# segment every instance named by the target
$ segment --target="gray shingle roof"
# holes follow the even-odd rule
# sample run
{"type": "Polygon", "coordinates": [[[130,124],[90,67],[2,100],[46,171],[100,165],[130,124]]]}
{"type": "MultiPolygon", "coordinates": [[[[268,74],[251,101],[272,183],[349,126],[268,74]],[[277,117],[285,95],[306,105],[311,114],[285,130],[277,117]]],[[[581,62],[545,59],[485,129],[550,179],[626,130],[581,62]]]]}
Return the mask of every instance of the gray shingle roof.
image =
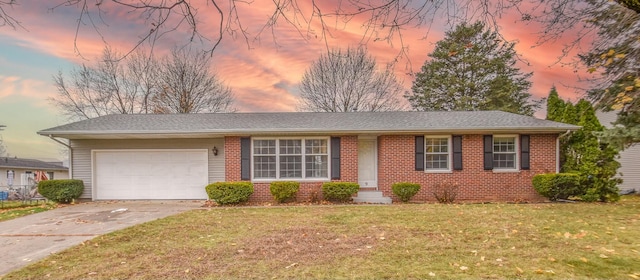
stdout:
{"type": "Polygon", "coordinates": [[[110,115],[72,123],[39,131],[37,134],[68,138],[95,138],[119,135],[161,135],[223,135],[246,134],[301,133],[406,133],[415,132],[498,132],[503,131],[552,133],[578,129],[577,126],[498,111],[411,112],[362,112],[340,113],[289,112],[275,113],[228,113],[206,114],[134,114],[110,115]]]}
{"type": "Polygon", "coordinates": [[[46,162],[34,159],[27,159],[11,157],[0,157],[0,168],[22,168],[38,170],[68,170],[68,168],[60,164],[46,162]]]}

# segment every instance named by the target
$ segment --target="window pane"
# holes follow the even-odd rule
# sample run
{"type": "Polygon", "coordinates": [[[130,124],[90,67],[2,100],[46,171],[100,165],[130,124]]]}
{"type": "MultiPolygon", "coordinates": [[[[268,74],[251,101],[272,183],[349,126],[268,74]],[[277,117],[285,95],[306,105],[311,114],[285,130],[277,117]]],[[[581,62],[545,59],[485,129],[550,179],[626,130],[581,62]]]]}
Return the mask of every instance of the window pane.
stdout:
{"type": "Polygon", "coordinates": [[[259,154],[267,154],[271,155],[275,154],[276,150],[276,144],[275,140],[254,140],[254,154],[258,155],[259,154]]]}
{"type": "Polygon", "coordinates": [[[327,154],[327,141],[324,139],[307,139],[309,140],[305,140],[305,153],[308,154],[327,154]]]}
{"type": "Polygon", "coordinates": [[[503,154],[496,154],[494,153],[493,157],[494,161],[493,159],[494,168],[501,169],[511,169],[515,168],[515,154],[511,153],[503,154]]]}
{"type": "Polygon", "coordinates": [[[448,164],[448,154],[428,154],[426,157],[426,168],[429,169],[449,169],[448,164]]]}
{"type": "Polygon", "coordinates": [[[497,153],[504,152],[515,152],[515,138],[511,137],[497,137],[495,138],[494,139],[494,152],[499,152],[497,153]]]}
{"type": "Polygon", "coordinates": [[[302,156],[280,156],[280,178],[302,178],[302,156]]]}
{"type": "Polygon", "coordinates": [[[254,178],[276,178],[276,156],[254,156],[254,178]]]}
{"type": "Polygon", "coordinates": [[[493,148],[493,165],[495,169],[516,169],[516,142],[515,137],[494,137],[493,148]]]}
{"type": "Polygon", "coordinates": [[[279,150],[280,154],[301,154],[302,149],[301,148],[301,140],[280,140],[280,146],[279,150]]]}
{"type": "Polygon", "coordinates": [[[328,178],[328,157],[325,155],[316,155],[314,156],[306,156],[305,158],[306,178],[328,178]]]}
{"type": "Polygon", "coordinates": [[[448,138],[426,138],[426,152],[431,153],[429,152],[438,153],[448,153],[448,138]]]}
{"type": "Polygon", "coordinates": [[[434,169],[445,170],[449,169],[449,140],[446,136],[442,138],[425,138],[426,148],[426,169],[434,169]]]}

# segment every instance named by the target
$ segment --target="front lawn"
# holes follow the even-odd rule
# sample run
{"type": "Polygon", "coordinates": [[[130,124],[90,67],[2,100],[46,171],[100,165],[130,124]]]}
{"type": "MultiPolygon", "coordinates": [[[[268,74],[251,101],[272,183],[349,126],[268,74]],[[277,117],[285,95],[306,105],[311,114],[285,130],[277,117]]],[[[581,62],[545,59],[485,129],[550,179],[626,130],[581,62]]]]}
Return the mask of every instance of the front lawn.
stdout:
{"type": "Polygon", "coordinates": [[[389,206],[341,206],[218,208],[196,210],[101,236],[7,275],[4,279],[184,279],[246,279],[250,278],[273,279],[292,279],[381,278],[404,279],[429,278],[554,278],[558,279],[603,278],[631,279],[640,278],[640,199],[626,199],[616,204],[551,203],[545,204],[396,204],[389,206]]]}
{"type": "Polygon", "coordinates": [[[50,202],[37,202],[35,203],[19,201],[2,201],[0,205],[0,222],[3,221],[13,219],[24,216],[42,212],[56,208],[56,203],[50,202]]]}

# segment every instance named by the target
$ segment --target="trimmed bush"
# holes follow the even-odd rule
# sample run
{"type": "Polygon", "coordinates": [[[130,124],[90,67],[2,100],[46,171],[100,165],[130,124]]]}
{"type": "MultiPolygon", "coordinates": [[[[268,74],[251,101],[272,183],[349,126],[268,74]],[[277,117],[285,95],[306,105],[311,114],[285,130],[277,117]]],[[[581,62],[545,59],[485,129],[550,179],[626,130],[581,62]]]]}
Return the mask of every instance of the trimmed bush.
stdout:
{"type": "Polygon", "coordinates": [[[417,194],[417,193],[421,188],[420,184],[405,182],[400,182],[392,185],[392,192],[401,199],[402,202],[408,202],[411,198],[417,194]]]}
{"type": "Polygon", "coordinates": [[[590,202],[594,202],[598,201],[605,202],[614,202],[620,199],[619,189],[617,185],[622,182],[620,178],[613,178],[608,180],[588,180],[585,185],[589,186],[585,193],[580,197],[583,201],[590,202]]]}
{"type": "Polygon", "coordinates": [[[438,183],[434,184],[433,190],[433,194],[436,200],[441,203],[453,203],[456,198],[458,194],[459,184],[445,181],[438,183]]]}
{"type": "Polygon", "coordinates": [[[236,204],[248,201],[249,198],[254,191],[253,183],[249,182],[217,182],[207,185],[205,188],[207,193],[210,200],[212,200],[221,205],[232,204],[236,204]]]}
{"type": "Polygon", "coordinates": [[[534,189],[541,195],[553,201],[560,199],[566,199],[572,196],[578,195],[581,193],[580,186],[580,178],[579,174],[573,173],[553,173],[549,174],[538,174],[533,177],[532,182],[534,189]]]}
{"type": "Polygon", "coordinates": [[[322,191],[324,199],[331,201],[336,201],[345,202],[350,200],[353,194],[357,193],[359,189],[359,184],[351,182],[327,182],[322,184],[322,191]]]}
{"type": "Polygon", "coordinates": [[[59,180],[46,180],[38,182],[38,192],[44,197],[52,201],[59,203],[71,203],[81,195],[84,189],[84,185],[82,180],[70,179],[61,179],[59,180]]]}
{"type": "Polygon", "coordinates": [[[300,186],[300,182],[288,181],[275,181],[270,183],[270,192],[277,202],[282,203],[293,198],[295,198],[300,186]]]}

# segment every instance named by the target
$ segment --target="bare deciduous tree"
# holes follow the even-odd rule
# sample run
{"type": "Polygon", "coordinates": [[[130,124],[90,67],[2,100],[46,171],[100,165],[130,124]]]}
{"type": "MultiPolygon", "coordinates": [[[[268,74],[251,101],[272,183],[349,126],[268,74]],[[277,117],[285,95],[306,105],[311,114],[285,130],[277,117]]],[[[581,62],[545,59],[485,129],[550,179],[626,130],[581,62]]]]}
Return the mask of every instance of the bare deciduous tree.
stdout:
{"type": "MultiPolygon", "coordinates": [[[[430,1],[402,0],[368,0],[328,1],[276,0],[260,4],[269,6],[263,20],[249,19],[242,16],[245,9],[252,9],[253,1],[235,0],[224,1],[212,0],[199,2],[195,1],[101,0],[96,1],[78,0],[61,0],[54,9],[62,7],[74,7],[79,10],[78,29],[83,25],[93,26],[97,32],[101,32],[99,28],[111,9],[124,7],[130,13],[144,20],[145,28],[141,29],[136,47],[147,41],[152,43],[177,30],[188,34],[187,43],[198,41],[209,45],[208,50],[213,51],[225,37],[240,38],[250,45],[264,34],[270,34],[276,42],[277,32],[276,27],[280,23],[293,27],[304,40],[315,38],[326,40],[332,37],[334,32],[344,29],[349,22],[356,21],[362,28],[361,43],[365,44],[370,41],[385,41],[391,44],[401,43],[401,54],[404,54],[403,30],[410,28],[432,24],[436,20],[441,20],[452,27],[463,21],[482,21],[489,28],[497,29],[499,19],[505,14],[513,12],[519,13],[522,21],[533,21],[542,23],[547,28],[540,32],[541,42],[557,39],[565,35],[567,30],[572,30],[584,24],[594,3],[598,5],[611,1],[601,0],[563,0],[541,1],[517,0],[498,1],[494,0],[434,0],[430,1]],[[202,27],[204,17],[217,19],[215,26],[202,27]],[[212,33],[203,32],[209,28],[216,30],[212,33]]],[[[615,0],[613,1],[635,11],[640,11],[640,4],[635,0],[615,0]]],[[[577,37],[576,43],[593,31],[586,27],[577,37]]]]}
{"type": "Polygon", "coordinates": [[[204,53],[193,54],[188,51],[182,51],[174,50],[170,57],[163,58],[158,71],[158,82],[161,89],[152,99],[153,109],[155,113],[181,113],[222,112],[233,111],[230,106],[233,102],[233,96],[230,88],[222,83],[215,74],[210,71],[210,57],[204,53]]]}
{"type": "Polygon", "coordinates": [[[7,26],[15,29],[17,26],[21,26],[19,21],[15,18],[11,16],[9,12],[5,9],[9,9],[13,7],[13,5],[16,5],[16,0],[0,0],[0,27],[7,26]]]}
{"type": "Polygon", "coordinates": [[[139,50],[124,59],[116,59],[122,56],[109,48],[105,48],[101,60],[94,66],[83,65],[71,71],[69,84],[61,72],[54,76],[54,82],[58,90],[57,96],[49,100],[72,120],[86,119],[109,114],[160,113],[188,113],[228,111],[233,99],[230,90],[222,85],[210,71],[211,61],[207,55],[193,55],[189,53],[174,52],[170,59],[159,61],[152,55],[139,50]],[[185,99],[188,105],[178,110],[169,104],[184,104],[185,99]],[[219,99],[219,103],[211,101],[219,99]],[[180,71],[175,69],[181,67],[180,71]]]}
{"type": "MultiPolygon", "coordinates": [[[[7,153],[7,149],[4,143],[4,141],[2,137],[2,135],[0,135],[0,157],[3,157],[8,155],[7,153]]],[[[3,131],[6,126],[7,125],[0,125],[0,131],[3,131]]]]}
{"type": "MultiPolygon", "coordinates": [[[[293,27],[305,41],[314,38],[326,39],[333,37],[333,32],[344,29],[346,24],[355,20],[363,27],[361,43],[372,41],[384,41],[403,44],[403,29],[432,24],[436,20],[442,20],[452,27],[463,21],[482,21],[488,28],[497,28],[499,19],[506,13],[518,12],[522,21],[540,22],[546,27],[540,34],[541,41],[555,40],[565,35],[566,31],[585,26],[584,30],[576,38],[576,42],[593,31],[592,26],[586,24],[594,5],[598,6],[611,1],[601,0],[563,0],[541,1],[517,0],[498,1],[494,0],[437,0],[427,1],[405,0],[370,0],[328,1],[276,0],[261,4],[269,6],[263,20],[243,17],[243,11],[255,8],[252,1],[236,0],[221,1],[217,0],[190,1],[182,0],[171,1],[163,0],[153,1],[143,0],[58,0],[50,10],[70,8],[78,10],[76,37],[83,26],[90,26],[102,36],[108,26],[109,12],[124,8],[132,18],[140,19],[143,26],[133,49],[145,42],[155,42],[175,31],[188,35],[185,43],[197,41],[206,44],[209,51],[213,51],[225,37],[241,38],[249,45],[266,33],[271,35],[275,40],[278,33],[275,27],[280,23],[293,27]],[[216,18],[216,26],[203,26],[204,18],[216,18]],[[208,28],[214,32],[205,32],[208,28]]],[[[19,0],[0,0],[0,25],[16,26],[20,24],[6,9],[18,4],[19,0]]],[[[636,0],[614,0],[614,2],[636,12],[640,12],[640,3],[636,0]]]]}
{"type": "Polygon", "coordinates": [[[380,111],[402,110],[403,106],[399,98],[405,90],[389,68],[382,70],[377,67],[375,59],[363,49],[349,49],[345,51],[337,50],[332,50],[315,61],[304,73],[300,86],[301,94],[299,98],[299,109],[318,112],[380,111]]]}
{"type": "Polygon", "coordinates": [[[146,100],[157,91],[157,84],[149,83],[144,78],[153,71],[143,73],[139,72],[148,69],[155,69],[154,60],[150,57],[146,57],[143,51],[139,50],[133,55],[124,60],[116,59],[121,55],[109,48],[105,48],[102,57],[94,67],[83,65],[72,70],[68,82],[61,71],[54,78],[54,82],[58,90],[57,96],[49,100],[72,120],[86,119],[109,114],[123,114],[146,113],[151,111],[149,105],[146,100]]]}

